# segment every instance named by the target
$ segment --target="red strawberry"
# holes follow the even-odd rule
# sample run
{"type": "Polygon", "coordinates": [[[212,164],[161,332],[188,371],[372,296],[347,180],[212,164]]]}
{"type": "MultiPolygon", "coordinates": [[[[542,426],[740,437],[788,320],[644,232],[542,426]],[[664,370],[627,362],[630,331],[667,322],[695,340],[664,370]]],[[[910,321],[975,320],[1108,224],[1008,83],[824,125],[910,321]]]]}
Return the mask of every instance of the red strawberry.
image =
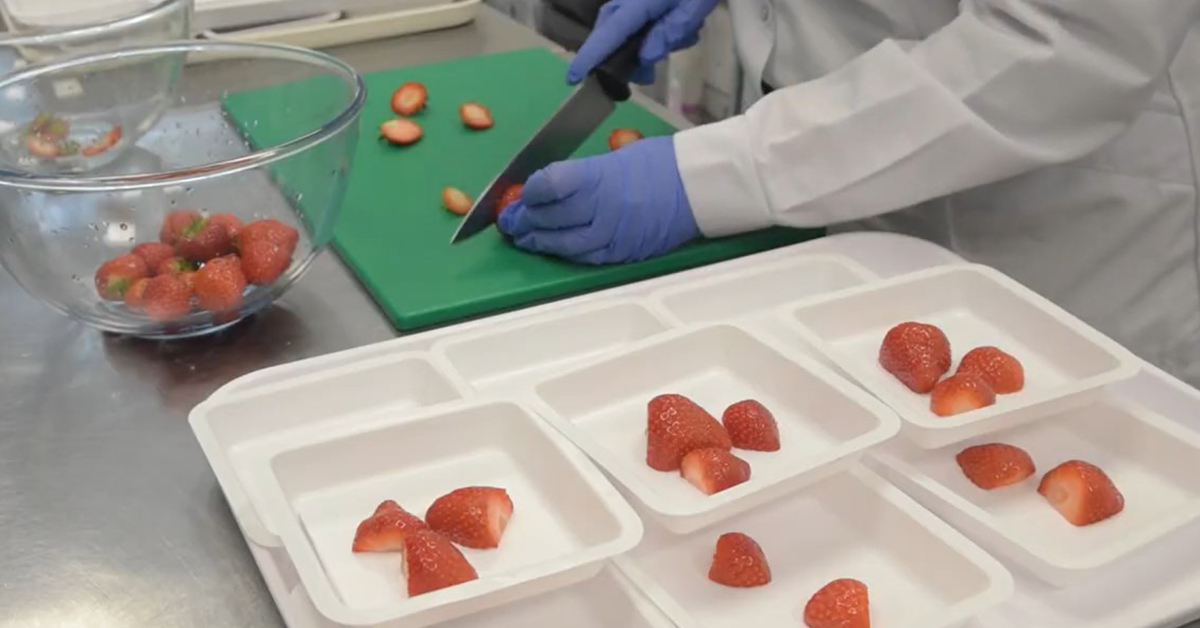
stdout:
{"type": "Polygon", "coordinates": [[[1087,526],[1109,518],[1121,512],[1124,507],[1124,497],[1103,470],[1089,463],[1072,459],[1052,469],[1042,478],[1038,491],[1071,523],[1077,526],[1087,526]]]}
{"type": "Polygon", "coordinates": [[[272,242],[282,247],[288,257],[292,256],[296,248],[299,236],[298,231],[294,228],[280,221],[273,219],[266,219],[249,223],[243,227],[238,236],[238,249],[243,250],[248,242],[256,240],[264,240],[272,242]]]}
{"type": "Polygon", "coordinates": [[[193,282],[193,290],[201,308],[216,312],[222,312],[234,310],[240,305],[247,283],[241,264],[235,255],[213,259],[205,264],[195,275],[193,282]]]}
{"type": "Polygon", "coordinates": [[[504,489],[488,487],[467,487],[458,489],[437,499],[428,509],[425,520],[431,529],[464,546],[477,549],[497,548],[513,512],[513,503],[504,489]]]}
{"type": "Polygon", "coordinates": [[[610,150],[614,151],[636,141],[644,138],[643,134],[635,129],[625,128],[617,128],[612,131],[608,138],[608,143],[610,150]]]}
{"type": "Polygon", "coordinates": [[[971,411],[995,404],[995,393],[992,389],[980,376],[973,372],[957,373],[937,384],[932,392],[930,400],[930,409],[936,414],[944,417],[971,411]]]}
{"type": "Polygon", "coordinates": [[[865,584],[857,580],[845,578],[830,582],[813,595],[805,606],[804,617],[805,624],[810,628],[870,628],[868,589],[865,584]]]}
{"type": "Polygon", "coordinates": [[[107,261],[98,268],[95,277],[95,284],[98,292],[103,299],[116,301],[123,300],[126,291],[136,280],[150,276],[150,271],[145,262],[141,257],[131,254],[125,254],[107,261]]]}
{"type": "Polygon", "coordinates": [[[54,159],[61,155],[61,149],[57,143],[42,136],[34,135],[30,135],[25,138],[25,145],[30,154],[40,159],[54,159]]]}
{"type": "Polygon", "coordinates": [[[397,114],[403,116],[410,116],[415,114],[425,107],[428,96],[427,89],[423,84],[416,82],[405,82],[393,94],[391,100],[391,108],[397,114]]]}
{"type": "Polygon", "coordinates": [[[160,241],[173,246],[177,243],[184,231],[190,228],[198,231],[204,220],[203,216],[196,210],[187,209],[179,210],[168,213],[160,230],[160,241]]]}
{"type": "Polygon", "coordinates": [[[658,395],[649,402],[647,412],[648,433],[647,442],[647,463],[650,467],[660,471],[678,470],[685,454],[698,449],[715,447],[727,450],[732,447],[731,439],[719,422],[706,411],[685,396],[674,394],[658,395]]]}
{"type": "Polygon", "coordinates": [[[995,347],[986,346],[973,349],[964,356],[957,370],[958,373],[973,371],[982,377],[993,389],[997,394],[1008,394],[1017,392],[1023,389],[1024,383],[1024,370],[1020,362],[1013,356],[995,347]]]}
{"type": "Polygon", "coordinates": [[[502,210],[520,199],[523,189],[523,185],[519,184],[513,184],[506,187],[499,198],[495,208],[497,219],[502,210]]]}
{"type": "Polygon", "coordinates": [[[466,102],[461,104],[459,110],[460,116],[464,124],[469,128],[477,130],[487,129],[493,126],[493,116],[489,109],[483,104],[476,102],[466,102]]]}
{"type": "Polygon", "coordinates": [[[144,310],[151,318],[160,321],[168,321],[176,319],[188,314],[191,308],[191,288],[179,277],[168,274],[161,274],[152,278],[146,286],[142,297],[144,301],[144,310]]]}
{"type": "Polygon", "coordinates": [[[936,326],[912,322],[906,322],[893,327],[886,335],[881,345],[878,358],[880,365],[914,392],[923,394],[930,392],[951,366],[951,355],[950,344],[943,332],[936,326]]]}
{"type": "Polygon", "coordinates": [[[207,220],[199,222],[194,222],[182,232],[175,245],[178,255],[192,261],[202,263],[232,253],[234,249],[234,242],[226,225],[213,223],[207,220]]]}
{"type": "Polygon", "coordinates": [[[160,262],[155,269],[155,275],[161,275],[165,274],[179,277],[182,273],[196,272],[197,266],[195,263],[178,256],[172,256],[160,262]]]}
{"type": "Polygon", "coordinates": [[[1019,447],[1001,443],[991,443],[968,447],[957,454],[956,460],[966,477],[980,489],[990,490],[1019,483],[1032,476],[1037,471],[1034,463],[1028,453],[1019,447]]]}
{"type": "Polygon", "coordinates": [[[407,579],[408,595],[412,597],[477,579],[477,573],[455,545],[448,539],[432,530],[421,528],[412,531],[406,535],[403,546],[405,575],[407,579]]]}
{"type": "Polygon", "coordinates": [[[276,281],[291,263],[291,259],[283,247],[267,240],[250,240],[241,251],[241,259],[242,269],[247,280],[256,285],[268,285],[276,281]]]}
{"type": "Polygon", "coordinates": [[[445,187],[442,192],[442,199],[444,207],[452,213],[459,215],[465,215],[471,208],[473,203],[472,199],[459,189],[452,187],[445,187]]]}
{"type": "Polygon", "coordinates": [[[772,413],[757,400],[744,400],[729,406],[723,414],[722,422],[731,439],[734,448],[771,452],[780,450],[780,439],[777,423],[772,413]]]}
{"type": "Polygon", "coordinates": [[[243,225],[242,221],[233,214],[225,213],[218,213],[209,216],[208,220],[210,224],[217,225],[224,227],[228,233],[231,240],[236,240],[239,235],[243,225]]]}
{"type": "Polygon", "coordinates": [[[355,553],[370,552],[390,552],[403,550],[405,538],[415,530],[428,528],[423,521],[401,508],[394,500],[386,500],[379,505],[372,515],[360,523],[357,529],[352,549],[355,553]]]}
{"type": "Polygon", "coordinates": [[[762,586],[771,582],[771,571],[765,555],[757,542],[747,535],[740,533],[726,533],[719,537],[708,576],[711,581],[730,587],[743,588],[762,586]]]}
{"type": "Polygon", "coordinates": [[[84,146],[81,152],[84,157],[92,157],[97,156],[107,151],[119,142],[122,136],[122,128],[119,126],[114,126],[104,135],[91,144],[84,146]]]}
{"type": "Polygon", "coordinates": [[[144,296],[146,288],[149,285],[150,277],[139,279],[133,282],[125,293],[124,302],[129,309],[139,312],[143,310],[145,305],[145,298],[144,296]]]}
{"type": "Polygon", "coordinates": [[[146,263],[152,273],[157,273],[157,270],[164,261],[176,255],[172,246],[161,242],[150,242],[137,245],[132,249],[132,253],[142,258],[146,263]]]}
{"type": "Polygon", "coordinates": [[[751,476],[751,469],[749,464],[726,449],[716,448],[694,450],[683,457],[681,465],[681,475],[708,496],[748,481],[751,476]]]}
{"type": "Polygon", "coordinates": [[[421,139],[423,135],[423,130],[417,123],[407,119],[392,119],[381,124],[380,129],[380,135],[389,142],[395,145],[404,146],[410,145],[415,143],[421,139]]]}

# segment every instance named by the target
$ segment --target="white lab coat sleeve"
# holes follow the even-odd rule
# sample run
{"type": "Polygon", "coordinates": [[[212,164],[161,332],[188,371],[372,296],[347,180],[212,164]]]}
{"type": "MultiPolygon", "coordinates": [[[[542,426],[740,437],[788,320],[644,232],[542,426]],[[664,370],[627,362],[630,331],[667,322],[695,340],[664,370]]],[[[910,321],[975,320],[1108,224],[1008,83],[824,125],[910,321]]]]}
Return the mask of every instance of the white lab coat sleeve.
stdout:
{"type": "Polygon", "coordinates": [[[964,0],[958,18],[915,46],[887,40],[843,67],[815,80],[775,91],[738,116],[676,134],[675,146],[682,179],[701,231],[711,237],[773,225],[818,226],[867,217],[1089,154],[1118,136],[1148,102],[1197,15],[1197,0],[964,0]]]}

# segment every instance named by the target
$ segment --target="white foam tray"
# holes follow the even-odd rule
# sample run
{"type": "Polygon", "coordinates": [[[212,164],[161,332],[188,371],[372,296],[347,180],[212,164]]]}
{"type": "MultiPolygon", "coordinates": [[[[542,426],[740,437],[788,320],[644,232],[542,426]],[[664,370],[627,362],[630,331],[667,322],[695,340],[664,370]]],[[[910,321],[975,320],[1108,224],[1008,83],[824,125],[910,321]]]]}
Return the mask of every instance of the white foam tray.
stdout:
{"type": "Polygon", "coordinates": [[[831,580],[850,576],[868,585],[873,628],[945,628],[957,625],[1008,598],[1014,583],[1004,567],[902,493],[866,469],[859,466],[712,527],[682,536],[649,525],[644,545],[615,562],[681,628],[725,628],[803,626],[803,609],[808,597],[831,580]],[[715,584],[706,578],[717,537],[726,532],[743,532],[761,545],[771,567],[772,583],[752,589],[734,589],[715,584]]]}
{"type": "Polygon", "coordinates": [[[533,394],[541,414],[636,496],[670,531],[686,533],[741,512],[850,465],[867,449],[897,434],[900,422],[885,406],[805,355],[778,347],[736,325],[721,324],[673,332],[647,340],[535,385],[533,394]],[[744,399],[756,399],[770,409],[779,423],[781,450],[777,452],[736,451],[752,468],[751,480],[711,496],[703,494],[675,472],[660,472],[646,465],[646,406],[654,396],[666,393],[684,394],[719,418],[727,406],[744,399]]]}
{"type": "Polygon", "coordinates": [[[927,506],[989,549],[1011,558],[1050,584],[1064,586],[1077,581],[1200,517],[1200,436],[1132,403],[1107,398],[1031,423],[938,450],[922,450],[899,441],[875,455],[889,478],[927,506]],[[1086,527],[1075,527],[1060,516],[1036,490],[1042,474],[1072,458],[1083,460],[1103,468],[1127,500],[1125,510],[1108,520],[1086,527]],[[965,446],[997,441],[1021,447],[1031,455],[1039,472],[1021,484],[992,491],[979,490],[965,478],[954,458],[965,446]]]}
{"type": "Polygon", "coordinates": [[[985,266],[961,264],[932,269],[850,289],[828,296],[811,299],[788,309],[804,339],[895,410],[905,421],[904,435],[923,447],[935,448],[1043,417],[1056,411],[1085,403],[1104,386],[1135,376],[1139,369],[1138,360],[1128,351],[1057,306],[999,272],[985,266]],[[929,409],[929,395],[915,394],[878,364],[879,345],[890,328],[907,320],[936,324],[949,337],[956,369],[960,357],[974,347],[993,344],[1020,359],[1025,371],[1025,388],[1018,393],[998,396],[995,405],[950,417],[939,417],[929,409]]]}
{"type": "Polygon", "coordinates": [[[292,434],[273,443],[274,451],[253,472],[263,491],[250,497],[266,520],[274,523],[313,603],[325,617],[346,625],[388,624],[416,628],[456,618],[587,579],[599,571],[603,560],[633,548],[642,537],[642,522],[597,469],[565,439],[518,404],[506,402],[462,402],[412,414],[380,409],[341,425],[325,427],[320,433],[292,434]],[[412,598],[405,596],[401,557],[394,553],[358,555],[349,552],[358,523],[388,498],[420,516],[436,498],[459,487],[478,485],[505,487],[515,505],[501,548],[494,550],[462,550],[480,575],[478,580],[412,598]]]}

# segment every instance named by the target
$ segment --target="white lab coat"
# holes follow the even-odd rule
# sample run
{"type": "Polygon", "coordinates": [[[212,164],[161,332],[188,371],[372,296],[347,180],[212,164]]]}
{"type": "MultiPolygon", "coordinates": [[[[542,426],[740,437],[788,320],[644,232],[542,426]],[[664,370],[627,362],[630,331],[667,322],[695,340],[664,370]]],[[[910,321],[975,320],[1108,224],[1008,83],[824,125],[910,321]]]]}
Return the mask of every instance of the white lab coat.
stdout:
{"type": "Polygon", "coordinates": [[[1070,310],[1152,362],[1200,387],[1200,213],[1196,208],[1200,166],[1200,0],[962,0],[825,0],[734,0],[730,2],[739,54],[751,93],[759,97],[761,80],[779,89],[753,104],[745,114],[678,134],[675,140],[682,178],[702,232],[714,237],[775,224],[883,229],[911,234],[942,244],[969,259],[995,266],[1070,310]]]}

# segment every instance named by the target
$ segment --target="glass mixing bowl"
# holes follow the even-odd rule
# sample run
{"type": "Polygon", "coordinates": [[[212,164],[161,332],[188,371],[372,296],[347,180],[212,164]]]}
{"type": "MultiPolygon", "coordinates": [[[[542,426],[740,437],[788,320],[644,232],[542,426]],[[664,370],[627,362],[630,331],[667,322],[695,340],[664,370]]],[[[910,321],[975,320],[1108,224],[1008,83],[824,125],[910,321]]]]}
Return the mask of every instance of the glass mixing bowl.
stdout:
{"type": "Polygon", "coordinates": [[[57,310],[109,332],[161,338],[198,335],[226,326],[268,305],[298,279],[329,240],[342,201],[356,143],[365,88],[358,74],[346,64],[319,52],[286,46],[206,42],[175,42],[70,58],[0,78],[0,261],[25,289],[57,310]],[[81,174],[46,173],[31,165],[26,141],[30,127],[51,118],[64,121],[81,146],[109,128],[139,128],[138,139],[108,163],[81,174]],[[165,98],[151,85],[166,77],[173,87],[165,98]]]}

